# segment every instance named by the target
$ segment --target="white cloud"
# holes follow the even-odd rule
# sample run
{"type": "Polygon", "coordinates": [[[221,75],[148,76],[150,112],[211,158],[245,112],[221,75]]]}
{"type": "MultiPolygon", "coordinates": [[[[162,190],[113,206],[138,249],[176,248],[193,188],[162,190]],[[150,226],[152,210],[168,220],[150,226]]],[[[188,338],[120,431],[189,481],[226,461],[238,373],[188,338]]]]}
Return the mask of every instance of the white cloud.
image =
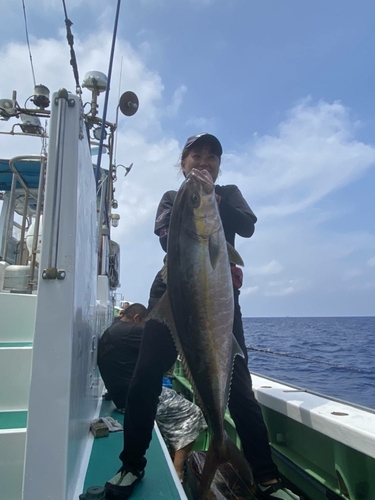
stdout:
{"type": "Polygon", "coordinates": [[[198,130],[203,132],[204,131],[214,131],[216,127],[216,121],[214,118],[198,117],[191,117],[185,121],[185,127],[192,129],[198,130]]]}
{"type": "Polygon", "coordinates": [[[280,297],[292,294],[296,292],[297,291],[293,286],[289,286],[285,288],[272,289],[265,292],[264,295],[267,297],[280,297]]]}
{"type": "Polygon", "coordinates": [[[185,85],[181,85],[173,94],[171,103],[166,107],[165,114],[170,117],[178,116],[177,115],[178,113],[181,105],[183,101],[183,98],[187,91],[187,87],[185,85]]]}
{"type": "Polygon", "coordinates": [[[244,187],[243,192],[259,205],[257,212],[261,217],[282,217],[303,211],[312,206],[329,194],[358,178],[375,165],[375,148],[358,141],[354,137],[356,126],[353,122],[350,111],[340,102],[329,103],[322,101],[314,106],[309,99],[305,99],[291,110],[287,119],[279,125],[277,135],[273,136],[255,137],[241,155],[234,152],[224,156],[223,167],[223,180],[230,179],[236,184],[244,187]],[[234,165],[234,172],[229,165],[234,165]]]}
{"type": "Polygon", "coordinates": [[[344,271],[343,278],[345,280],[352,280],[353,278],[357,278],[361,276],[363,273],[361,269],[355,268],[350,268],[344,271]]]}
{"type": "Polygon", "coordinates": [[[244,296],[256,294],[259,290],[259,286],[257,285],[255,286],[253,286],[241,288],[241,296],[244,296]]]}
{"type": "Polygon", "coordinates": [[[246,273],[250,275],[251,276],[265,276],[272,275],[280,273],[283,269],[283,267],[279,262],[275,260],[271,260],[270,262],[262,266],[258,267],[251,267],[248,269],[246,269],[246,273]]]}

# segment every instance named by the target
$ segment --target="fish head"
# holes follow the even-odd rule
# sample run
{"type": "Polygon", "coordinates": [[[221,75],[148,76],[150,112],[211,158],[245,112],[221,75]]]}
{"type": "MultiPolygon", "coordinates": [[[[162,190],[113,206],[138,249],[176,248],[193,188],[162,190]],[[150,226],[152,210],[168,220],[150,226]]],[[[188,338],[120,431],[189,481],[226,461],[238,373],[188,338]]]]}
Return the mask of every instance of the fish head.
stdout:
{"type": "Polygon", "coordinates": [[[207,238],[220,227],[221,221],[215,194],[215,186],[211,174],[206,170],[193,169],[186,178],[182,187],[183,195],[181,198],[185,208],[185,218],[182,222],[187,226],[198,236],[202,238],[207,238]]]}

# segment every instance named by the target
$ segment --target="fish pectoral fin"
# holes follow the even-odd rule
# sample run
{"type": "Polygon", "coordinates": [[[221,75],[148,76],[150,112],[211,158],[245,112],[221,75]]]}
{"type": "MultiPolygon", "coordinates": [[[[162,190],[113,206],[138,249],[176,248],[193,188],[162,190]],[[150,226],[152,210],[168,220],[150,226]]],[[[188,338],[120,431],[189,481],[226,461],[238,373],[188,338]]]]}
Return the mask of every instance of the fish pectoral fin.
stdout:
{"type": "Polygon", "coordinates": [[[240,255],[237,251],[231,244],[227,242],[227,248],[229,261],[233,263],[242,267],[246,266],[245,265],[240,255]]]}
{"type": "Polygon", "coordinates": [[[208,247],[210,260],[212,268],[215,269],[218,261],[219,260],[220,250],[220,243],[219,234],[216,232],[210,236],[208,243],[208,247]]]}

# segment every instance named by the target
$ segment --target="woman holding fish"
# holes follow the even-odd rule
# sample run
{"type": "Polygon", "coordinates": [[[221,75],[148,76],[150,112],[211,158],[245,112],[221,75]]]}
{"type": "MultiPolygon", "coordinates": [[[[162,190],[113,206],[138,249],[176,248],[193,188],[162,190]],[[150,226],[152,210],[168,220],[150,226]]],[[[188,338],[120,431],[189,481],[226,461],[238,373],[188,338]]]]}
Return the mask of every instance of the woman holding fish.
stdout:
{"type": "Polygon", "coordinates": [[[244,264],[234,248],[235,236],[249,237],[253,234],[256,217],[235,185],[221,186],[215,185],[219,172],[223,147],[215,136],[204,133],[189,138],[182,151],[181,167],[185,180],[178,192],[170,191],[164,194],[158,208],[155,227],[161,245],[167,253],[167,262],[155,279],[150,292],[149,313],[137,365],[130,385],[124,421],[124,448],[120,456],[123,465],[115,476],[106,483],[107,498],[127,499],[143,476],[146,463],[145,453],[151,440],[153,426],[164,373],[174,364],[178,352],[182,356],[186,370],[210,427],[212,437],[201,479],[199,498],[203,500],[207,495],[216,470],[220,464],[228,461],[240,472],[245,481],[250,482],[252,473],[259,495],[263,498],[291,500],[299,498],[284,487],[278,479],[278,471],[272,460],[266,429],[259,406],[254,396],[248,367],[241,312],[238,299],[242,282],[242,271],[235,264],[244,264]],[[227,404],[239,435],[246,460],[226,434],[224,427],[224,415],[227,404]]]}

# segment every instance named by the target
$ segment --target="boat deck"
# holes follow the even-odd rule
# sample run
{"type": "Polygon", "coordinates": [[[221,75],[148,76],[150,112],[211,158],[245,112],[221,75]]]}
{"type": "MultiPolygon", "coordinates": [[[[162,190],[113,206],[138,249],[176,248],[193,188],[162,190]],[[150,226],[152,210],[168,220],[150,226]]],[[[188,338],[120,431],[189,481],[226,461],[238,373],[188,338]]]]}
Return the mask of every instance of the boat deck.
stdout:
{"type": "MultiPolygon", "coordinates": [[[[180,484],[163,441],[158,439],[159,431],[154,428],[153,432],[153,436],[150,447],[147,451],[146,456],[148,462],[145,477],[137,486],[131,498],[135,500],[161,498],[165,500],[187,499],[180,484]]],[[[120,466],[120,462],[118,456],[122,449],[123,441],[123,432],[111,432],[108,437],[96,438],[94,441],[84,485],[84,493],[91,486],[103,486],[107,480],[111,478],[116,472],[120,466]]],[[[112,402],[103,401],[102,408],[100,414],[101,417],[109,416],[123,424],[123,415],[115,410],[112,402]]]]}

